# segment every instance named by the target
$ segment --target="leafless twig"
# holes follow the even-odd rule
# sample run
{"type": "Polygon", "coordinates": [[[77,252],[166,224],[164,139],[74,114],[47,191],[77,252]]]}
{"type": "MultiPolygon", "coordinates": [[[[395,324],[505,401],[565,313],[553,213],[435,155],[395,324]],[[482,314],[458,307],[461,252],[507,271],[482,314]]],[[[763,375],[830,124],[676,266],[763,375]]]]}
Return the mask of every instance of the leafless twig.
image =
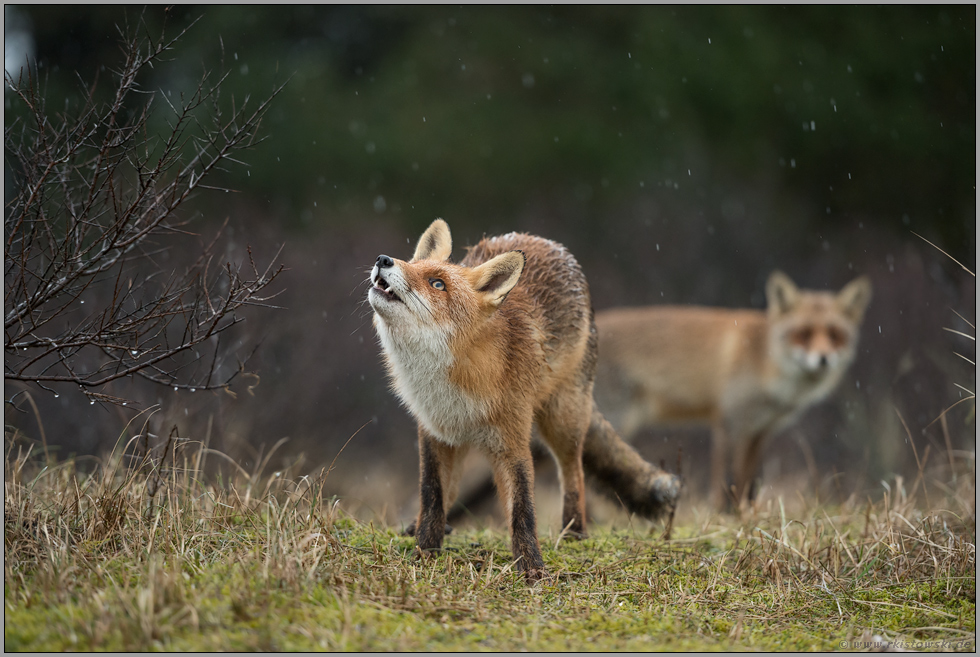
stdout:
{"type": "Polygon", "coordinates": [[[93,401],[126,402],[98,390],[113,380],[135,376],[175,387],[194,389],[224,388],[245,366],[219,368],[220,334],[243,319],[237,312],[246,306],[269,306],[269,287],[283,268],[274,259],[265,267],[257,265],[249,248],[246,263],[219,262],[215,253],[218,236],[200,246],[200,256],[186,269],[166,271],[159,262],[175,239],[194,238],[179,210],[193,193],[205,189],[229,190],[205,184],[210,174],[240,160],[240,152],[258,144],[260,122],[280,87],[262,102],[231,103],[231,111],[224,111],[220,91],[227,74],[215,79],[206,71],[193,91],[173,102],[163,93],[148,92],[140,83],[146,69],[163,59],[183,33],[173,39],[148,37],[140,27],[122,35],[123,65],[114,73],[115,91],[107,102],[97,100],[94,84],[88,88],[80,109],[71,115],[49,115],[36,74],[29,69],[17,79],[4,76],[12,102],[22,105],[24,119],[14,119],[5,128],[5,156],[17,189],[5,206],[4,317],[5,340],[4,379],[30,382],[48,390],[55,383],[77,384],[93,401]],[[162,134],[154,134],[150,117],[155,100],[164,99],[169,128],[162,134]],[[214,353],[201,355],[202,347],[214,353]]]}

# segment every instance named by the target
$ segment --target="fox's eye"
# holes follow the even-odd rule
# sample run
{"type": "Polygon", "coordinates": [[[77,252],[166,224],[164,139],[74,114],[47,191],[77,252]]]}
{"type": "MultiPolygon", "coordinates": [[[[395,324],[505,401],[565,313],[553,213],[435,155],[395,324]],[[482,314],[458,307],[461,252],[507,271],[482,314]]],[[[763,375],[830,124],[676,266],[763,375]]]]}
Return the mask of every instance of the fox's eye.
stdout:
{"type": "Polygon", "coordinates": [[[445,290],[445,283],[440,279],[429,279],[429,282],[432,287],[440,291],[445,290]]]}
{"type": "Polygon", "coordinates": [[[828,337],[831,342],[833,346],[838,347],[842,345],[845,341],[845,336],[844,332],[840,329],[836,327],[830,327],[828,330],[828,337]]]}
{"type": "Polygon", "coordinates": [[[810,341],[813,336],[813,329],[806,327],[796,330],[791,337],[792,341],[801,346],[806,346],[810,341]]]}

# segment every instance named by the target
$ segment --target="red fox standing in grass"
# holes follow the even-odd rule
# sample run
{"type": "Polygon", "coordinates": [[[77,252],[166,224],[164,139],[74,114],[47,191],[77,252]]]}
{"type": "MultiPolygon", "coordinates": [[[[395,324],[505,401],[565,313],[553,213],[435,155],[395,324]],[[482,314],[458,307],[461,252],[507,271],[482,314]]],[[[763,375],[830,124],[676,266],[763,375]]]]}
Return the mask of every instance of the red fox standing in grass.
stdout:
{"type": "Polygon", "coordinates": [[[674,507],[679,491],[679,479],[649,464],[619,438],[595,407],[592,399],[597,343],[587,282],[575,258],[563,246],[543,238],[515,233],[481,240],[458,265],[449,262],[452,246],[448,224],[437,218],[423,234],[409,263],[380,255],[371,273],[370,305],[394,390],[417,420],[420,449],[420,510],[414,531],[420,550],[440,549],[445,531],[445,514],[457,496],[465,453],[474,445],[488,456],[511,527],[513,556],[530,581],[545,573],[537,537],[533,498],[533,467],[530,443],[534,422],[558,463],[563,496],[563,524],[576,536],[586,535],[583,464],[633,510],[652,518],[674,507]]]}
{"type": "Polygon", "coordinates": [[[799,290],[787,276],[777,271],[770,276],[766,289],[768,311],[674,306],[609,309],[596,315],[600,356],[595,388],[597,400],[627,441],[642,427],[679,422],[706,423],[712,426],[711,499],[718,509],[754,497],[753,484],[767,437],[794,421],[807,408],[829,396],[854,358],[862,317],[871,297],[871,284],[865,276],[852,281],[836,295],[830,292],[799,290]]]}

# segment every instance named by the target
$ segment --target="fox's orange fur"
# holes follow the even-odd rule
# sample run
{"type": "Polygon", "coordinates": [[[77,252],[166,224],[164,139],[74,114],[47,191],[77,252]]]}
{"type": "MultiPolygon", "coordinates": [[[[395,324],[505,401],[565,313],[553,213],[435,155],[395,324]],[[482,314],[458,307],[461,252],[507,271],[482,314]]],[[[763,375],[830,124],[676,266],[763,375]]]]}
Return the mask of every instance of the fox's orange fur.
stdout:
{"type": "Polygon", "coordinates": [[[642,427],[673,423],[698,423],[712,426],[711,482],[713,503],[719,507],[754,496],[753,483],[768,436],[792,423],[804,410],[830,395],[855,357],[860,323],[871,296],[870,282],[863,276],[844,287],[840,293],[800,290],[784,274],[774,271],[767,284],[768,311],[679,306],[610,309],[596,314],[600,356],[595,396],[621,435],[629,441],[642,427]]]}
{"type": "Polygon", "coordinates": [[[617,456],[621,462],[608,464],[615,477],[636,479],[629,494],[643,498],[653,514],[674,505],[679,482],[647,464],[609,428],[592,403],[596,342],[588,285],[576,260],[563,246],[543,238],[517,233],[481,240],[458,265],[449,262],[452,248],[448,225],[437,219],[422,236],[410,262],[379,256],[371,276],[370,302],[393,388],[418,421],[421,470],[420,485],[421,507],[414,531],[420,548],[427,551],[442,546],[446,511],[457,497],[463,457],[474,446],[490,459],[497,488],[507,510],[517,566],[533,579],[545,572],[536,534],[533,498],[533,468],[530,445],[532,426],[535,422],[558,463],[563,493],[563,524],[576,535],[586,534],[583,458],[587,436],[600,460],[617,456]]]}

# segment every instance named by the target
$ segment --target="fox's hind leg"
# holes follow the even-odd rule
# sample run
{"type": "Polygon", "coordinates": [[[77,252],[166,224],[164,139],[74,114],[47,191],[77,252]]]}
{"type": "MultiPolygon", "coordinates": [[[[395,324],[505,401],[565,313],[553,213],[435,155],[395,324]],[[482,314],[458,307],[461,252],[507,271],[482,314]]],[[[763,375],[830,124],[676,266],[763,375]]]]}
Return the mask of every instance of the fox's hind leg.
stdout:
{"type": "Polygon", "coordinates": [[[563,504],[562,525],[575,537],[583,538],[587,536],[584,474],[582,460],[585,438],[592,412],[592,397],[590,391],[579,391],[575,393],[559,392],[538,412],[537,421],[542,437],[552,452],[559,467],[563,504]]]}
{"type": "Polygon", "coordinates": [[[444,535],[447,533],[445,511],[452,503],[458,493],[459,481],[462,471],[462,461],[467,449],[463,447],[454,447],[439,441],[419,426],[420,464],[420,509],[414,532],[419,550],[435,550],[441,548],[444,535]]]}
{"type": "Polygon", "coordinates": [[[735,495],[733,484],[730,474],[731,468],[731,446],[727,432],[722,419],[716,418],[712,423],[711,449],[710,486],[709,500],[712,507],[721,513],[730,509],[735,495]]]}
{"type": "Polygon", "coordinates": [[[762,458],[762,448],[766,438],[765,433],[761,432],[750,436],[740,445],[734,462],[735,487],[738,497],[736,501],[740,505],[744,502],[754,502],[756,495],[756,478],[762,458]]]}

